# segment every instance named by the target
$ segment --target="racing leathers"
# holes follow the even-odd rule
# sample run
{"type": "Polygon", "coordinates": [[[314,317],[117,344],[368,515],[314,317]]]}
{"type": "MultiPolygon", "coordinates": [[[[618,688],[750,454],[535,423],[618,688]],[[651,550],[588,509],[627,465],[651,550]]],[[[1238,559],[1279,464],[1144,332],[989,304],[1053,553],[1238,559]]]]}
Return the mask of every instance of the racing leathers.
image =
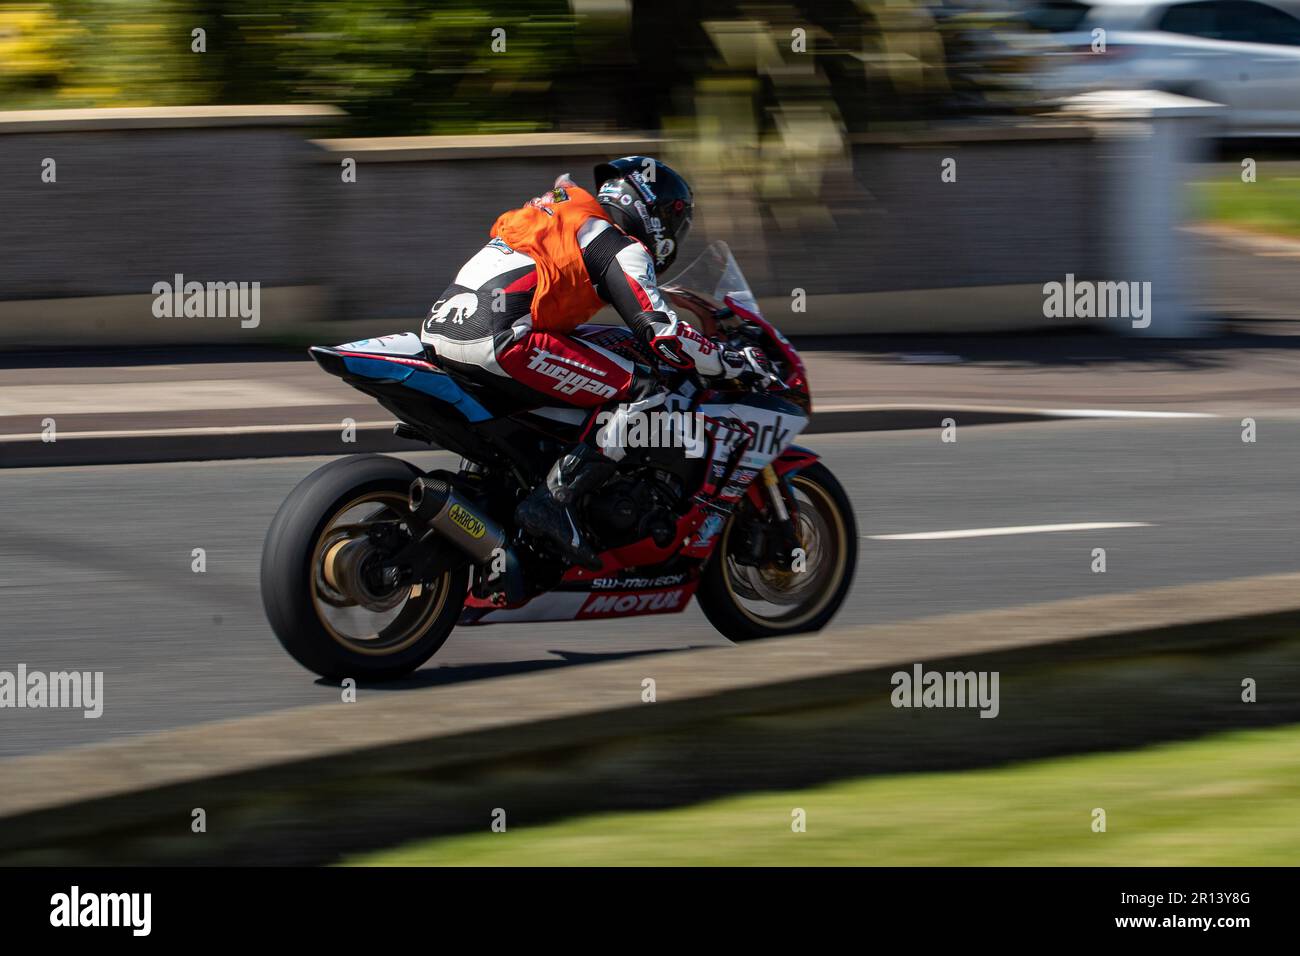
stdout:
{"type": "Polygon", "coordinates": [[[556,462],[545,482],[520,504],[515,517],[528,532],[548,540],[572,562],[596,569],[600,563],[567,506],[606,480],[626,451],[616,438],[627,433],[626,418],[650,412],[665,401],[666,391],[656,377],[626,358],[568,333],[607,302],[644,341],[659,360],[678,369],[694,369],[704,377],[728,374],[719,346],[676,316],[659,291],[651,252],[608,219],[589,194],[562,176],[550,192],[498,220],[489,242],[468,260],[431,310],[420,335],[449,370],[534,406],[566,404],[590,410],[584,439],[556,462]],[[593,427],[599,409],[617,406],[602,428],[593,427]],[[545,286],[547,298],[539,304],[539,285],[545,286]]]}

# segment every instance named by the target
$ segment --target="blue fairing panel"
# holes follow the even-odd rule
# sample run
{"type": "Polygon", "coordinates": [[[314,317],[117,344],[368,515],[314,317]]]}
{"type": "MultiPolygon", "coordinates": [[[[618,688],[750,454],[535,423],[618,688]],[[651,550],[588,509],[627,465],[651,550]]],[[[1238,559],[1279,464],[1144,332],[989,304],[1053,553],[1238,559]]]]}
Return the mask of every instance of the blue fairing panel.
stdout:
{"type": "Polygon", "coordinates": [[[471,422],[485,421],[494,417],[482,405],[466,392],[444,372],[424,369],[379,358],[342,353],[343,364],[349,374],[382,381],[400,383],[406,387],[454,406],[471,422]]]}

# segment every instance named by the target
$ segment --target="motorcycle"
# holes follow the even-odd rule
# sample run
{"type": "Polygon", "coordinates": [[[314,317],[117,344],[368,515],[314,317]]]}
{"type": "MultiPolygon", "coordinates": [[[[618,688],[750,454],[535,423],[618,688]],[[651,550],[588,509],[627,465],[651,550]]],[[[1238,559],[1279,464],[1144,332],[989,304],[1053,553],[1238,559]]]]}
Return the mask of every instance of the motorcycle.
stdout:
{"type": "MultiPolygon", "coordinates": [[[[414,332],[309,350],[320,367],[374,398],[397,418],[395,433],[461,455],[459,470],[423,470],[401,458],[360,454],[328,463],[310,474],[288,496],[269,527],[261,563],[261,590],[266,616],[282,646],[304,667],[326,678],[380,681],[408,675],[438,651],[455,627],[512,622],[594,620],[681,612],[694,596],[711,625],[733,642],[820,630],[840,608],[854,576],[858,539],[852,507],[839,482],[813,451],[793,443],[813,414],[807,372],[795,349],[759,311],[755,297],[725,243],[714,242],[664,290],[683,318],[692,317],[699,330],[742,356],[749,369],[739,378],[718,383],[659,367],[670,387],[671,410],[679,426],[699,423],[692,451],[668,462],[630,450],[614,476],[571,508],[599,550],[600,570],[571,565],[514,524],[515,506],[544,479],[554,461],[576,441],[589,412],[572,406],[525,407],[448,372],[414,332]]],[[[643,366],[657,367],[657,361],[631,329],[591,324],[571,333],[643,366]]]]}

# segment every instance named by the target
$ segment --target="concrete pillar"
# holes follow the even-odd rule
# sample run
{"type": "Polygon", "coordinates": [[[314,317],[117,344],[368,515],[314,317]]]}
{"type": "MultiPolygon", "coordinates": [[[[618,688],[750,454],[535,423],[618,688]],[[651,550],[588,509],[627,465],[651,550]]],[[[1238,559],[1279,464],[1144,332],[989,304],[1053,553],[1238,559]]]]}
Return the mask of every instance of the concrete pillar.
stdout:
{"type": "Polygon", "coordinates": [[[1193,263],[1194,239],[1180,228],[1189,222],[1191,164],[1197,159],[1211,131],[1209,120],[1222,109],[1218,104],[1151,90],[1105,91],[1080,94],[1067,100],[1065,112],[1095,123],[1102,163],[1104,258],[1107,282],[1139,283],[1144,296],[1149,288],[1150,296],[1146,317],[1122,316],[1103,320],[1108,327],[1126,334],[1165,337],[1187,337],[1208,333],[1209,327],[1197,312],[1196,274],[1193,263]]]}

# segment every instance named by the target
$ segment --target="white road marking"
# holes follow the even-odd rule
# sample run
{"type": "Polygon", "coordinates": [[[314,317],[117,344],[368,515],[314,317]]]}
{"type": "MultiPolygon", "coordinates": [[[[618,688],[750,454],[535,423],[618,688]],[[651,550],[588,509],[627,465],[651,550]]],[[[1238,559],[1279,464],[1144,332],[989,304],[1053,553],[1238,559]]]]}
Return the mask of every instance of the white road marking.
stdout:
{"type": "Polygon", "coordinates": [[[1204,412],[1193,412],[1146,410],[1096,409],[1052,409],[1047,412],[1058,417],[1103,418],[1195,419],[1218,418],[1216,414],[1204,412]]]}
{"type": "Polygon", "coordinates": [[[1101,530],[1144,527],[1151,527],[1151,523],[1141,522],[1090,522],[1081,523],[1051,524],[956,530],[862,536],[872,540],[939,540],[999,536],[1042,533],[1101,530]]]}
{"type": "Polygon", "coordinates": [[[1221,417],[1215,413],[1184,411],[1113,409],[1065,409],[1017,406],[968,405],[953,403],[940,406],[907,404],[862,404],[818,405],[815,411],[824,412],[874,411],[888,411],[899,410],[940,413],[954,412],[1015,413],[1061,418],[1170,419],[1204,419],[1221,417]]]}
{"type": "MultiPolygon", "coordinates": [[[[314,423],[240,426],[205,426],[125,430],[57,432],[57,440],[74,438],[122,438],[218,435],[238,435],[251,434],[341,431],[344,424],[340,423],[314,423]]],[[[0,444],[38,441],[42,439],[42,434],[37,432],[0,435],[0,444]]],[[[391,429],[394,421],[355,422],[357,430],[381,429],[391,429]]]]}

